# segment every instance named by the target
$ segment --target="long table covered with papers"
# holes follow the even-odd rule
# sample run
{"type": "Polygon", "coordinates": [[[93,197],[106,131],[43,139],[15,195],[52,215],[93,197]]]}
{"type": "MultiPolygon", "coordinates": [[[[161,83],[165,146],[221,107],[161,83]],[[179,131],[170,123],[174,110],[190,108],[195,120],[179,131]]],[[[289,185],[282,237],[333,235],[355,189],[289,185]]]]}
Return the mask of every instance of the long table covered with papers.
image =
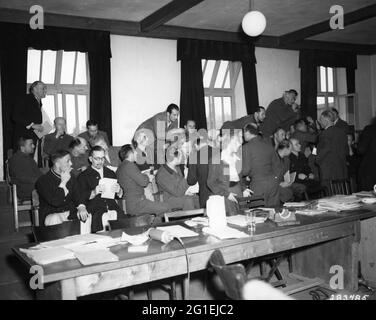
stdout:
{"type": "MultiPolygon", "coordinates": [[[[37,289],[37,298],[52,298],[73,299],[82,296],[122,288],[186,274],[187,270],[185,251],[180,243],[174,240],[167,244],[151,239],[146,241],[138,239],[142,234],[143,228],[123,229],[97,235],[76,236],[38,245],[34,244],[12,248],[17,257],[26,264],[28,270],[37,264],[41,265],[43,272],[43,290],[37,289]],[[30,251],[39,249],[57,252],[56,247],[63,251],[58,256],[42,255],[37,256],[30,251]],[[130,240],[132,235],[138,235],[136,239],[130,240]],[[129,241],[135,241],[133,246],[129,241]]],[[[360,236],[360,220],[376,217],[376,205],[363,204],[358,209],[339,212],[328,212],[317,215],[296,214],[299,225],[278,226],[268,220],[262,223],[257,223],[256,231],[251,235],[247,234],[247,228],[239,225],[229,225],[239,232],[231,239],[222,239],[204,232],[199,228],[183,222],[169,222],[167,226],[180,226],[189,231],[182,240],[189,256],[189,266],[190,272],[207,269],[210,256],[215,249],[220,249],[227,264],[290,250],[293,254],[294,273],[311,278],[318,277],[328,282],[331,276],[330,269],[333,265],[340,265],[344,270],[344,289],[357,290],[358,255],[360,236]]]]}

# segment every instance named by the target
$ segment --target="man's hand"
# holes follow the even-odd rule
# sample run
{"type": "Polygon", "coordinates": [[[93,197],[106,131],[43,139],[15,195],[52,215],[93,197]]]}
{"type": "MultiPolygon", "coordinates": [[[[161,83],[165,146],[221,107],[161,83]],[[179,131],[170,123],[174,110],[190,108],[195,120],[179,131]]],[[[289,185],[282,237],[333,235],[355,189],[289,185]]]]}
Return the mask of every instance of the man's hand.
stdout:
{"type": "Polygon", "coordinates": [[[98,184],[95,189],[94,192],[95,190],[95,196],[104,192],[105,192],[105,185],[101,184],[98,184]]]}
{"type": "Polygon", "coordinates": [[[243,197],[251,197],[251,196],[254,192],[250,189],[248,188],[244,190],[243,193],[243,197]]]}
{"type": "Polygon", "coordinates": [[[40,124],[34,124],[30,127],[33,129],[39,131],[37,132],[42,132],[43,130],[43,126],[40,124]]]}
{"type": "Polygon", "coordinates": [[[230,200],[230,201],[238,203],[237,199],[236,198],[236,194],[231,192],[228,196],[228,200],[230,200]]]}
{"type": "Polygon", "coordinates": [[[83,206],[79,206],[78,209],[77,215],[79,219],[80,220],[84,222],[86,222],[87,218],[89,217],[89,213],[87,211],[86,207],[82,205],[83,206]]]}
{"type": "Polygon", "coordinates": [[[66,185],[69,180],[70,180],[71,176],[70,171],[72,170],[70,169],[66,171],[63,171],[61,174],[61,183],[65,185],[66,185]]]}
{"type": "Polygon", "coordinates": [[[283,189],[284,188],[291,186],[292,183],[291,182],[289,183],[285,181],[284,181],[280,183],[280,185],[283,189]]]}
{"type": "Polygon", "coordinates": [[[302,173],[301,173],[299,174],[298,175],[298,179],[301,180],[305,180],[307,177],[308,176],[302,173]]]}
{"type": "Polygon", "coordinates": [[[309,179],[313,180],[315,178],[313,173],[310,173],[308,177],[309,179]]]}

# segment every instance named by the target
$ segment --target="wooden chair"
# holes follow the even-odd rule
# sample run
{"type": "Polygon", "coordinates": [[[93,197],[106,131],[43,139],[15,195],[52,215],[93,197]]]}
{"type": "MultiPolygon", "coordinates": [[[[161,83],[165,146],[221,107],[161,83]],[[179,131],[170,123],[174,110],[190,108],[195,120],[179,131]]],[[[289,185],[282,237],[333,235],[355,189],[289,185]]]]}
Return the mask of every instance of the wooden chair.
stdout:
{"type": "Polygon", "coordinates": [[[243,300],[242,290],[247,278],[246,272],[244,266],[241,264],[226,265],[221,251],[217,249],[213,253],[210,258],[209,262],[211,267],[215,270],[219,277],[223,285],[226,294],[228,298],[235,300],[243,300]]]}
{"type": "Polygon", "coordinates": [[[168,212],[164,214],[164,218],[165,222],[169,222],[171,218],[171,220],[174,220],[183,219],[188,217],[203,216],[206,214],[205,209],[201,208],[202,209],[187,210],[183,210],[168,212]]]}
{"type": "Polygon", "coordinates": [[[37,242],[41,242],[59,239],[69,236],[74,235],[80,234],[80,220],[70,220],[72,221],[67,221],[60,224],[49,226],[33,226],[33,233],[34,237],[37,242]]]}
{"type": "Polygon", "coordinates": [[[33,199],[35,196],[36,190],[32,190],[32,199],[28,200],[23,200],[18,199],[17,192],[17,185],[12,182],[10,177],[9,168],[9,162],[10,161],[6,160],[5,165],[6,176],[6,180],[9,190],[10,198],[13,209],[14,223],[15,231],[17,232],[19,231],[19,227],[23,227],[32,226],[33,224],[37,225],[39,224],[38,211],[35,210],[33,203],[33,199]],[[25,213],[32,214],[32,218],[30,222],[25,222],[19,223],[19,213],[25,213]]]}
{"type": "Polygon", "coordinates": [[[341,180],[331,180],[329,186],[331,195],[348,195],[352,194],[351,185],[349,180],[345,179],[341,180]]]}

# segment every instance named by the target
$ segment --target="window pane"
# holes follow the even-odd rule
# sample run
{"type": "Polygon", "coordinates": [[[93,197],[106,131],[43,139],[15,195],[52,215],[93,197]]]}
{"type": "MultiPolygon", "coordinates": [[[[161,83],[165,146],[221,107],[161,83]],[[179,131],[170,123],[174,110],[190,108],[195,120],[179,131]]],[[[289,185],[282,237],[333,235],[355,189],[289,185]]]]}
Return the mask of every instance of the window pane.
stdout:
{"type": "Polygon", "coordinates": [[[86,58],[86,54],[81,52],[78,52],[77,55],[77,64],[76,69],[75,84],[80,84],[82,85],[87,84],[87,77],[86,58]]]}
{"type": "Polygon", "coordinates": [[[74,63],[75,61],[75,52],[69,52],[63,51],[62,63],[61,78],[60,83],[63,84],[73,84],[74,63]]]}
{"type": "Polygon", "coordinates": [[[328,107],[333,108],[331,107],[335,107],[334,98],[335,97],[328,97],[328,107]]]}
{"type": "Polygon", "coordinates": [[[206,59],[202,59],[201,64],[202,62],[202,72],[204,70],[206,59]]]}
{"type": "Polygon", "coordinates": [[[224,111],[224,121],[228,121],[232,120],[231,103],[231,97],[223,97],[224,111]]]}
{"type": "Polygon", "coordinates": [[[228,70],[227,74],[226,72],[226,77],[224,85],[224,88],[229,89],[230,87],[230,71],[228,70]]]}
{"type": "Polygon", "coordinates": [[[222,87],[224,80],[225,75],[228,65],[228,61],[220,61],[220,65],[218,71],[217,76],[214,87],[217,88],[222,88],[222,87]]]}
{"type": "Polygon", "coordinates": [[[40,50],[28,49],[27,68],[27,83],[31,83],[35,81],[40,79],[40,64],[41,52],[40,50]]]}
{"type": "Polygon", "coordinates": [[[214,60],[208,60],[205,72],[203,76],[203,80],[204,86],[205,88],[209,88],[213,73],[214,68],[216,61],[214,60]]]}
{"type": "Polygon", "coordinates": [[[334,90],[334,83],[333,72],[333,68],[327,68],[328,76],[328,92],[333,92],[334,90]]]}
{"type": "Polygon", "coordinates": [[[87,115],[88,114],[87,109],[87,96],[85,95],[78,95],[78,112],[79,122],[78,120],[79,125],[78,132],[80,132],[85,131],[86,127],[87,115]]]}
{"type": "Polygon", "coordinates": [[[325,92],[327,91],[326,86],[326,68],[324,67],[320,67],[320,80],[321,88],[321,92],[325,92]]]}
{"type": "Polygon", "coordinates": [[[66,101],[66,115],[67,129],[67,133],[72,134],[73,134],[76,128],[76,117],[75,100],[75,96],[71,94],[67,94],[65,95],[66,101]]]}
{"type": "Polygon", "coordinates": [[[205,96],[205,113],[206,111],[207,125],[209,129],[211,127],[211,123],[210,118],[211,120],[210,110],[209,97],[207,96],[205,96]]]}
{"type": "Polygon", "coordinates": [[[58,94],[57,96],[58,104],[58,116],[63,117],[64,117],[63,110],[62,98],[62,94],[58,94]]]}
{"type": "Polygon", "coordinates": [[[325,97],[318,96],[317,99],[317,108],[320,109],[325,108],[325,97]]]}
{"type": "Polygon", "coordinates": [[[42,108],[45,112],[49,119],[50,123],[53,123],[53,121],[55,118],[55,102],[54,95],[46,95],[46,96],[42,101],[42,108]]]}
{"type": "Polygon", "coordinates": [[[222,115],[222,97],[214,97],[214,103],[215,121],[215,128],[218,129],[222,126],[223,122],[222,115]]]}
{"type": "Polygon", "coordinates": [[[55,80],[56,57],[56,51],[46,50],[44,50],[43,53],[42,78],[41,80],[45,83],[50,84],[54,84],[55,80]]]}

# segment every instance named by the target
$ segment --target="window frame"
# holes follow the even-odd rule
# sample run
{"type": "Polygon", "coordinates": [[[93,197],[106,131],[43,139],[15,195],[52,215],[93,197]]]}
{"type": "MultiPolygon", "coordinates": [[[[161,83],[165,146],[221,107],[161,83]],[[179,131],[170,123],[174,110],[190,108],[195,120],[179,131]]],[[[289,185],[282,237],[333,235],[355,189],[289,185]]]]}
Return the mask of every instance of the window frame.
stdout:
{"type": "MultiPolygon", "coordinates": [[[[77,135],[80,131],[79,122],[78,97],[79,95],[86,96],[87,107],[86,110],[86,118],[90,119],[90,77],[88,56],[88,52],[81,52],[85,54],[86,74],[86,84],[75,84],[78,56],[79,51],[75,51],[73,78],[72,84],[60,84],[64,50],[48,50],[51,51],[55,51],[56,55],[55,68],[54,83],[45,83],[47,90],[46,96],[53,96],[54,98],[55,117],[60,116],[67,118],[67,114],[66,95],[74,95],[75,101],[75,118],[76,122],[74,131],[69,134],[77,135]],[[62,115],[59,114],[58,94],[62,94],[62,115]]],[[[40,53],[39,78],[35,80],[42,81],[43,60],[44,50],[36,49],[30,46],[27,50],[36,50],[42,52],[40,53]]],[[[32,83],[27,83],[27,92],[29,92],[29,88],[32,83]]],[[[55,119],[49,119],[52,121],[55,119]]]]}

